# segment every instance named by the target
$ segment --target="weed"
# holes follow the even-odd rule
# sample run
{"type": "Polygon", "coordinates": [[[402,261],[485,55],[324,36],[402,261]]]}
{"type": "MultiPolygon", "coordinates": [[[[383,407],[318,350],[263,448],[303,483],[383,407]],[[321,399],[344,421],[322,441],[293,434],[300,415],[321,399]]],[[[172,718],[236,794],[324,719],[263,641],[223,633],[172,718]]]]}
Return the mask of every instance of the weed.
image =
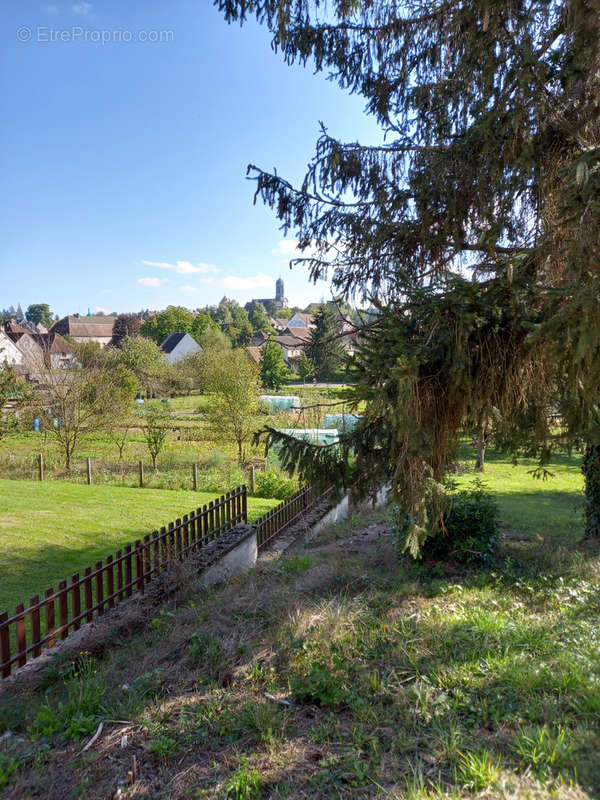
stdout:
{"type": "Polygon", "coordinates": [[[285,572],[291,574],[299,574],[309,569],[311,564],[311,559],[309,555],[304,556],[294,555],[281,564],[281,569],[285,572]]]}
{"type": "Polygon", "coordinates": [[[516,737],[514,744],[515,749],[522,761],[534,771],[538,778],[543,779],[561,771],[569,763],[572,753],[572,748],[566,741],[567,730],[560,724],[554,732],[550,732],[545,725],[540,728],[527,728],[516,737]]]}
{"type": "Polygon", "coordinates": [[[0,789],[6,787],[10,781],[11,775],[16,772],[19,766],[18,760],[11,756],[0,753],[0,789]]]}
{"type": "Polygon", "coordinates": [[[350,690],[347,676],[345,659],[339,655],[334,653],[331,657],[331,661],[320,658],[311,658],[308,664],[304,663],[304,669],[291,674],[289,681],[290,689],[294,697],[300,702],[313,703],[319,706],[339,706],[348,702],[350,690]]]}
{"type": "Polygon", "coordinates": [[[225,785],[226,797],[232,800],[255,800],[261,797],[263,780],[259,772],[255,769],[250,769],[247,760],[242,760],[238,769],[226,780],[225,785]]]}
{"type": "Polygon", "coordinates": [[[81,653],[77,661],[78,670],[67,684],[66,693],[70,699],[64,703],[61,699],[56,703],[46,702],[39,711],[29,730],[31,738],[49,738],[59,733],[64,741],[75,741],[91,734],[106,711],[103,685],[97,679],[93,660],[85,653],[81,653]]]}
{"type": "Polygon", "coordinates": [[[178,750],[178,742],[173,738],[166,735],[160,735],[148,741],[145,746],[148,751],[152,753],[160,759],[166,761],[178,750]]]}
{"type": "Polygon", "coordinates": [[[167,604],[163,604],[158,616],[151,620],[150,627],[162,636],[170,628],[175,617],[174,613],[168,610],[167,604]]]}
{"type": "Polygon", "coordinates": [[[212,678],[216,678],[222,657],[222,650],[220,642],[218,638],[212,634],[196,632],[192,637],[187,649],[187,656],[190,663],[196,666],[202,667],[207,674],[212,678]]]}
{"type": "Polygon", "coordinates": [[[486,749],[463,753],[459,753],[459,761],[456,773],[456,780],[466,789],[470,789],[476,791],[486,788],[494,784],[498,779],[500,775],[500,761],[498,757],[494,755],[486,749]]]}

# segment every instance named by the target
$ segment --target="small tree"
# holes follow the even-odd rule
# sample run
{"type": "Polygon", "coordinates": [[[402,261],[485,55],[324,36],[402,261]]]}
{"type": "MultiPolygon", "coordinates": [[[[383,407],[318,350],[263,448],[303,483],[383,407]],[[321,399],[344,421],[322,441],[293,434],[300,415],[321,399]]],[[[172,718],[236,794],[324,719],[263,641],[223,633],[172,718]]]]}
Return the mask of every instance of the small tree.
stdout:
{"type": "Polygon", "coordinates": [[[123,453],[131,431],[136,423],[133,413],[133,402],[139,389],[139,384],[134,374],[125,367],[119,366],[114,374],[116,383],[114,404],[107,416],[107,430],[110,437],[115,443],[119,452],[119,459],[123,460],[123,453]]]}
{"type": "Polygon", "coordinates": [[[147,403],[145,408],[138,412],[143,419],[145,424],[144,429],[144,435],[147,447],[152,460],[153,469],[156,469],[157,458],[165,445],[169,429],[172,425],[171,414],[164,404],[157,402],[147,403]]]}
{"type": "Polygon", "coordinates": [[[111,370],[97,370],[67,371],[45,371],[42,376],[43,387],[37,402],[39,416],[46,420],[45,431],[54,438],[63,453],[65,470],[70,470],[73,456],[83,437],[87,434],[104,429],[123,401],[122,389],[119,385],[118,373],[111,370]]]}
{"type": "Polygon", "coordinates": [[[210,361],[205,361],[203,373],[205,390],[209,397],[209,404],[206,414],[211,432],[216,439],[236,442],[238,451],[238,462],[242,466],[245,460],[245,446],[259,426],[256,417],[258,410],[258,397],[260,389],[259,370],[255,365],[251,364],[245,353],[240,349],[229,352],[211,352],[210,361]]]}
{"type": "Polygon", "coordinates": [[[261,362],[260,373],[263,384],[266,388],[278,390],[289,378],[290,372],[284,360],[281,348],[274,341],[270,341],[263,347],[261,362]]]}
{"type": "Polygon", "coordinates": [[[321,380],[330,378],[342,366],[344,359],[344,352],[339,338],[339,327],[336,316],[328,307],[323,306],[315,313],[315,327],[313,331],[308,354],[314,365],[314,369],[317,379],[321,380]]]}
{"type": "Polygon", "coordinates": [[[314,376],[314,366],[311,361],[308,357],[305,352],[303,352],[301,358],[299,366],[298,371],[300,378],[304,381],[312,379],[314,376]]]}

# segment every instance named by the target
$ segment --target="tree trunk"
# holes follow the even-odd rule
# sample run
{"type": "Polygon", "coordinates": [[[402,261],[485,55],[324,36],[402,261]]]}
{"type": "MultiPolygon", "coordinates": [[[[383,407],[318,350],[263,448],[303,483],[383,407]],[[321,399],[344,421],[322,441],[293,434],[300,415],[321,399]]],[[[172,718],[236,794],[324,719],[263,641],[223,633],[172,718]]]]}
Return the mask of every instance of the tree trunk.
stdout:
{"type": "Polygon", "coordinates": [[[592,445],[587,448],[585,453],[582,467],[582,471],[585,477],[585,538],[595,538],[600,537],[600,445],[592,445]]]}
{"type": "Polygon", "coordinates": [[[477,454],[475,467],[475,471],[480,472],[484,472],[486,444],[486,438],[485,427],[482,426],[479,430],[476,444],[477,450],[477,454]]]}
{"type": "Polygon", "coordinates": [[[151,455],[152,459],[153,469],[156,470],[156,461],[157,457],[155,453],[151,455]]]}

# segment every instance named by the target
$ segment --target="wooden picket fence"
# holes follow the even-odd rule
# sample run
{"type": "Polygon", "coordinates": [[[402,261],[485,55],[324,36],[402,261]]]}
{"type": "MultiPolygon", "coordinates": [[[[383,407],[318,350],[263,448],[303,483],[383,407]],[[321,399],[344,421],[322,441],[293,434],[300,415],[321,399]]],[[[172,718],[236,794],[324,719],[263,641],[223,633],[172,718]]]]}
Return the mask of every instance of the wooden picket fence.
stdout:
{"type": "Polygon", "coordinates": [[[37,595],[32,597],[27,608],[20,603],[11,617],[5,612],[0,613],[0,677],[5,678],[11,674],[13,665],[24,666],[27,661],[40,655],[43,647],[50,647],[59,639],[66,639],[70,632],[78,630],[83,622],[91,622],[95,615],[99,617],[121,600],[131,597],[134,592],[143,594],[147,583],[175,560],[181,560],[240,523],[247,523],[247,488],[242,486],[150,534],[101,561],[85,569],[82,577],[77,573],[59,583],[56,591],[53,586],[45,590],[43,600],[37,595]]]}
{"type": "MultiPolygon", "coordinates": [[[[143,594],[147,583],[176,560],[182,560],[209,542],[241,523],[247,523],[247,487],[241,486],[221,497],[131,544],[84,570],[83,577],[78,573],[73,574],[70,581],[60,581],[57,589],[47,588],[42,599],[37,595],[31,598],[27,608],[20,603],[11,617],[5,612],[0,613],[0,678],[8,678],[14,665],[22,667],[30,660],[41,655],[43,648],[53,646],[58,639],[65,640],[71,631],[76,631],[85,623],[102,616],[119,602],[137,593],[143,594]]],[[[262,516],[255,524],[258,550],[262,550],[272,540],[318,504],[328,499],[332,492],[331,488],[319,494],[310,487],[304,487],[288,499],[262,516]]]]}
{"type": "Polygon", "coordinates": [[[304,487],[291,497],[262,516],[255,524],[258,550],[262,550],[272,539],[280,534],[298,520],[316,505],[326,500],[332,493],[332,487],[317,495],[311,487],[304,487]]]}

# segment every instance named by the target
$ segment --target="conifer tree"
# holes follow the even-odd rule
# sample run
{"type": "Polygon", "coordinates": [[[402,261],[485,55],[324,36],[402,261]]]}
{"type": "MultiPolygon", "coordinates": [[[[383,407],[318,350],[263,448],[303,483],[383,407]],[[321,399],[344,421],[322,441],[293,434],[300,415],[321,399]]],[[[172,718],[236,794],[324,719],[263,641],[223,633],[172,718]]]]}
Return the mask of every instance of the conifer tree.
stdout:
{"type": "Polygon", "coordinates": [[[321,306],[315,314],[315,326],[313,330],[307,355],[314,365],[314,372],[317,380],[325,380],[329,379],[342,368],[344,357],[343,349],[340,343],[338,321],[334,313],[327,306],[321,306]]]}
{"type": "Polygon", "coordinates": [[[600,457],[600,426],[594,423],[600,391],[600,152],[600,18],[593,0],[340,0],[327,8],[316,0],[216,0],[228,21],[243,21],[251,14],[272,31],[272,43],[289,64],[298,62],[328,73],[347,92],[359,93],[387,136],[374,144],[340,141],[323,128],[303,183],[296,187],[279,175],[250,166],[259,197],[276,210],[284,230],[295,229],[301,248],[315,252],[305,259],[315,280],[331,275],[334,290],[349,299],[358,293],[379,312],[363,331],[357,357],[361,375],[356,396],[369,401],[355,441],[361,476],[391,475],[396,496],[411,518],[411,545],[415,550],[436,527],[436,496],[463,425],[493,408],[503,420],[506,438],[516,450],[524,442],[545,460],[556,439],[546,412],[561,397],[566,403],[563,434],[586,441],[589,519],[600,519],[600,457]]]}

